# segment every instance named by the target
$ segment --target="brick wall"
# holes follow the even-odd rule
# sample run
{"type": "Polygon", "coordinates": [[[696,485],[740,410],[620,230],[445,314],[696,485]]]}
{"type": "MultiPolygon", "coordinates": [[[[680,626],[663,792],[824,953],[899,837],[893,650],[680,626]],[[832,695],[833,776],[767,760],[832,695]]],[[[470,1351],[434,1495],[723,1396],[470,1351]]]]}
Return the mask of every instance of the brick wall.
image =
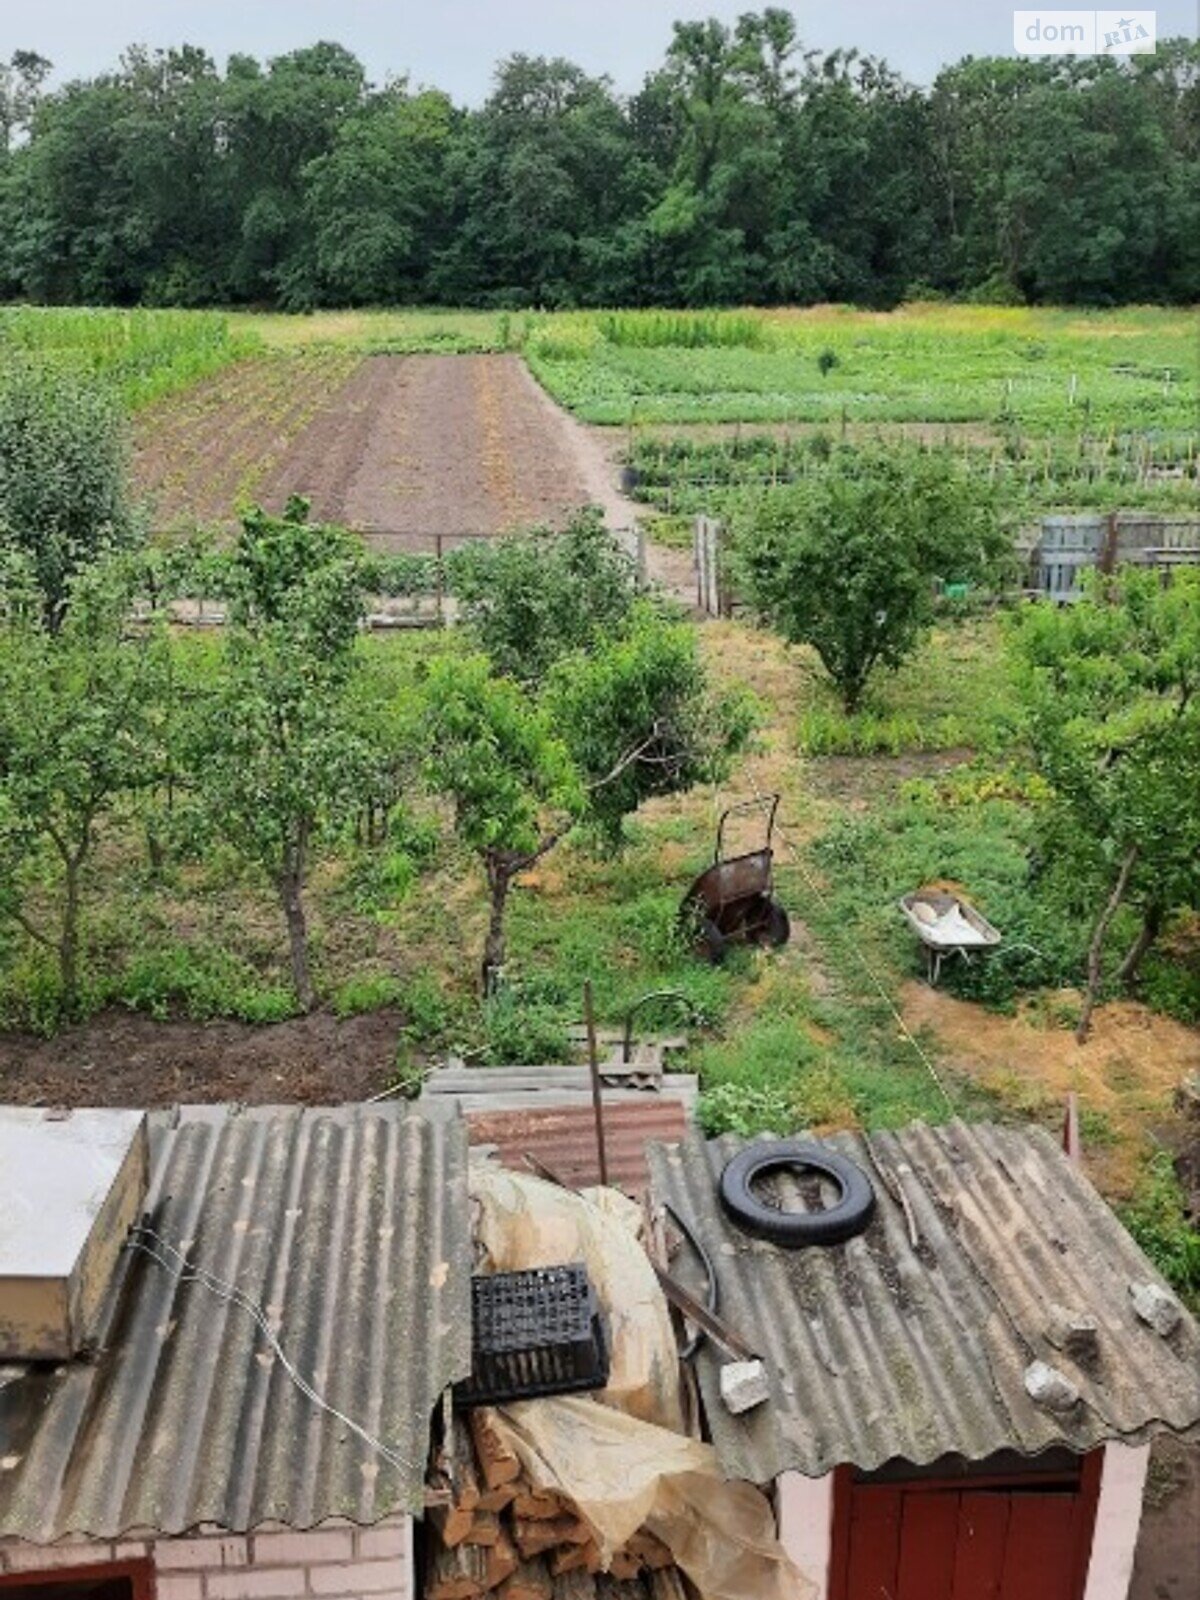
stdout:
{"type": "Polygon", "coordinates": [[[0,1541],[0,1575],[12,1576],[67,1567],[146,1559],[154,1562],[156,1600],[346,1600],[412,1600],[412,1523],[402,1515],[365,1529],[342,1523],[304,1532],[269,1527],[241,1537],[203,1528],[187,1537],[109,1542],[82,1541],[40,1546],[14,1540],[0,1541]]]}

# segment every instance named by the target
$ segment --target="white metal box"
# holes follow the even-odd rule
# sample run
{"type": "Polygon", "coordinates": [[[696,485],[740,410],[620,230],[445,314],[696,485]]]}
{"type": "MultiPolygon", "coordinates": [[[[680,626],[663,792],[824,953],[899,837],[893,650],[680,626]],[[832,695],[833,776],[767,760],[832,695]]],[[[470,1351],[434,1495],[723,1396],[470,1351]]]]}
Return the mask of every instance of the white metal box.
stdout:
{"type": "Polygon", "coordinates": [[[145,1113],[137,1111],[89,1110],[58,1112],[22,1107],[0,1107],[0,1361],[64,1360],[78,1353],[94,1335],[97,1317],[130,1226],[138,1219],[147,1190],[149,1158],[145,1113]]]}

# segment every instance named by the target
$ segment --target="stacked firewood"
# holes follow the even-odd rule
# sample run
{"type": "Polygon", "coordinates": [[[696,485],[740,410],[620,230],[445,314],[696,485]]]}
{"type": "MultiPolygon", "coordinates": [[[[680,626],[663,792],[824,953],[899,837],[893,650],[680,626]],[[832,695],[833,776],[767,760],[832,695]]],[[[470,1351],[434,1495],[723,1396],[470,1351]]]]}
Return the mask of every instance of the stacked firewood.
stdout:
{"type": "Polygon", "coordinates": [[[438,1462],[437,1479],[451,1486],[447,1503],[433,1505],[428,1513],[433,1532],[425,1590],[426,1600],[478,1600],[495,1592],[501,1600],[685,1600],[684,1590],[669,1549],[646,1529],[638,1532],[601,1572],[601,1554],[589,1527],[572,1502],[558,1493],[538,1491],[524,1476],[519,1459],[502,1443],[488,1408],[478,1408],[454,1419],[452,1438],[445,1444],[438,1462]]]}

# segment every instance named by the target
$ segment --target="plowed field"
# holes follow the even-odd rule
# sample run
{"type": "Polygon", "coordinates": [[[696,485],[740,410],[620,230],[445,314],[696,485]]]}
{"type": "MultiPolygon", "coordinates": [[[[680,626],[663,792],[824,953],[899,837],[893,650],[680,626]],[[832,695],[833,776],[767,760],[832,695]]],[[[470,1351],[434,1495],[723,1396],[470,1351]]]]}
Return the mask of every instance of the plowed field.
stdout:
{"type": "Polygon", "coordinates": [[[137,438],[137,478],[156,531],[180,531],[195,525],[232,527],[240,506],[256,501],[278,510],[293,492],[311,499],[314,515],[374,534],[382,548],[425,548],[437,537],[488,536],[537,523],[556,525],[597,494],[583,430],[548,401],[517,356],[359,356],[336,350],[311,350],[245,362],[140,417],[137,438]]]}

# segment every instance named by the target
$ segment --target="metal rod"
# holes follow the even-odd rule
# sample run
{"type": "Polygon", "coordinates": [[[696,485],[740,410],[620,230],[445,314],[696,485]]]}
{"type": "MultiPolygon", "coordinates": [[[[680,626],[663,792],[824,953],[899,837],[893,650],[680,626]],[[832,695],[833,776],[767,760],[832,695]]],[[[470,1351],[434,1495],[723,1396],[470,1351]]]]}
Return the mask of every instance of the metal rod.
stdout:
{"type": "Polygon", "coordinates": [[[759,1359],[759,1355],[739,1333],[695,1297],[667,1272],[654,1264],[655,1275],[665,1295],[684,1315],[737,1360],[750,1361],[759,1359]]]}
{"type": "Polygon", "coordinates": [[[590,978],[584,984],[584,1000],[589,1062],[600,1180],[602,1186],[608,1186],[608,1171],[603,1113],[602,1090],[596,1034],[592,984],[590,978]]]}

